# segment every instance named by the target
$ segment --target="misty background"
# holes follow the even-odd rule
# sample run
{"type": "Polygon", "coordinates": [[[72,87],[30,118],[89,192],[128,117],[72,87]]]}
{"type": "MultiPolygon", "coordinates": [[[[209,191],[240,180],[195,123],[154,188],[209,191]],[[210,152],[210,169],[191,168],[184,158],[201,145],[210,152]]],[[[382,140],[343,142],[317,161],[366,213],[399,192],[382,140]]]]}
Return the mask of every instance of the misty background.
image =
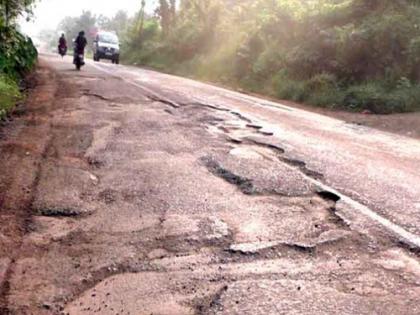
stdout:
{"type": "Polygon", "coordinates": [[[87,31],[91,48],[94,32],[99,29],[115,31],[120,39],[121,62],[126,64],[143,65],[162,71],[218,83],[231,87],[321,107],[351,111],[364,111],[383,114],[416,111],[420,110],[420,2],[407,0],[180,0],[134,0],[104,1],[94,0],[84,1],[44,0],[36,3],[33,21],[21,23],[21,29],[32,36],[35,43],[40,37],[49,52],[55,52],[59,33],[64,31],[68,39],[74,38],[81,29],[87,31]]]}
{"type": "MultiPolygon", "coordinates": [[[[23,32],[33,37],[37,37],[40,31],[47,30],[56,30],[63,19],[68,16],[80,16],[83,11],[90,11],[95,14],[110,17],[114,16],[118,11],[122,10],[126,12],[130,15],[134,15],[141,7],[141,0],[120,0],[114,1],[92,0],[41,0],[35,3],[33,11],[33,16],[29,22],[24,17],[19,21],[23,32]]],[[[146,11],[152,13],[157,4],[157,0],[148,0],[146,3],[146,11]]]]}

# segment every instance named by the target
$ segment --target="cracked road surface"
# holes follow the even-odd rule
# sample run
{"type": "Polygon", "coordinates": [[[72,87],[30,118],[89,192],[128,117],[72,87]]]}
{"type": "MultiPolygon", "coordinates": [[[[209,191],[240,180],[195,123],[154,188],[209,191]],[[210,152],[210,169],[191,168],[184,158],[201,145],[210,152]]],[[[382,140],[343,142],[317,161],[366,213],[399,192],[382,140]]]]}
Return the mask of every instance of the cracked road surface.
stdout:
{"type": "Polygon", "coordinates": [[[35,83],[24,109],[19,109],[13,122],[2,128],[0,142],[2,168],[0,182],[0,314],[253,314],[420,314],[420,263],[419,259],[420,209],[420,143],[414,140],[358,126],[192,81],[136,68],[90,63],[80,72],[73,71],[70,61],[44,55],[33,79],[35,83]]]}

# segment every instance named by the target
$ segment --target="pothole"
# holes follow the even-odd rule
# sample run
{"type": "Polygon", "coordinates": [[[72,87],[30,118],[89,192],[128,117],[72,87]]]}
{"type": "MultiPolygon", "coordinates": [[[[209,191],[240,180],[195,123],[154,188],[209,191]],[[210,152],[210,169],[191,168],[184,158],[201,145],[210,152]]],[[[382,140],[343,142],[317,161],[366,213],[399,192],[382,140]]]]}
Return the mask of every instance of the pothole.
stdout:
{"type": "Polygon", "coordinates": [[[231,111],[230,113],[233,115],[237,116],[240,119],[249,123],[252,123],[252,120],[246,117],[240,113],[239,112],[231,111]]]}
{"type": "Polygon", "coordinates": [[[324,190],[316,192],[318,195],[325,200],[329,201],[338,202],[341,198],[341,197],[334,193],[329,191],[324,190]]]}
{"type": "Polygon", "coordinates": [[[65,208],[44,208],[36,210],[36,213],[41,216],[50,217],[76,217],[89,214],[90,213],[79,209],[65,208]]]}
{"type": "Polygon", "coordinates": [[[247,126],[245,127],[252,128],[258,130],[262,129],[263,127],[263,126],[255,124],[250,123],[245,125],[247,126]]]}
{"type": "Polygon", "coordinates": [[[248,194],[250,195],[255,193],[255,189],[252,180],[237,175],[226,169],[214,159],[208,157],[204,157],[200,159],[205,165],[210,172],[215,175],[225,180],[231,184],[236,185],[244,194],[248,194]]]}
{"type": "Polygon", "coordinates": [[[324,244],[337,242],[353,234],[349,231],[338,229],[334,230],[329,230],[322,233],[316,238],[299,241],[287,240],[257,242],[245,243],[233,244],[229,247],[228,251],[233,253],[250,254],[257,254],[264,251],[275,248],[284,246],[296,249],[302,251],[311,251],[315,249],[315,248],[324,244]]]}

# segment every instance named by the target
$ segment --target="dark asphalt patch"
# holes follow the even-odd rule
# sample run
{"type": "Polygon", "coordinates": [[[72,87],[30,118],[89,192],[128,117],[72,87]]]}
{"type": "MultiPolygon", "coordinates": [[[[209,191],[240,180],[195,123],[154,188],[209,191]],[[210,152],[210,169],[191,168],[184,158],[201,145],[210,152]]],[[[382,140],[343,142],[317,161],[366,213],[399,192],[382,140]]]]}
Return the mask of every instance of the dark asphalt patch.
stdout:
{"type": "Polygon", "coordinates": [[[180,106],[178,104],[167,99],[160,98],[152,95],[147,95],[147,99],[148,98],[153,101],[165,104],[170,106],[174,108],[179,108],[180,106]]]}
{"type": "Polygon", "coordinates": [[[203,116],[198,118],[197,121],[201,122],[208,123],[211,125],[217,125],[219,123],[224,121],[224,119],[210,115],[205,115],[203,116]]]}
{"type": "Polygon", "coordinates": [[[246,127],[254,129],[259,130],[263,128],[263,126],[249,123],[249,124],[246,125],[246,127]]]}
{"type": "Polygon", "coordinates": [[[113,100],[109,98],[107,98],[99,94],[94,93],[84,92],[83,95],[91,97],[95,97],[100,99],[101,100],[109,102],[112,102],[113,100]]]}
{"type": "Polygon", "coordinates": [[[231,111],[230,113],[236,116],[242,120],[248,122],[248,123],[252,123],[252,120],[246,117],[240,113],[239,112],[231,111]]]}
{"type": "Polygon", "coordinates": [[[228,141],[233,143],[236,144],[241,144],[244,142],[241,139],[230,136],[228,136],[227,139],[228,141]]]}
{"type": "Polygon", "coordinates": [[[323,174],[319,173],[319,172],[312,170],[307,167],[306,163],[300,160],[283,157],[279,157],[279,159],[289,165],[299,168],[302,173],[314,179],[318,180],[323,178],[324,177],[323,174]]]}
{"type": "Polygon", "coordinates": [[[35,212],[41,216],[52,217],[77,217],[82,215],[86,212],[84,212],[80,210],[64,208],[46,208],[44,209],[39,209],[35,212]]]}
{"type": "Polygon", "coordinates": [[[196,106],[203,107],[211,109],[220,111],[229,112],[230,110],[226,108],[221,107],[214,105],[198,102],[193,102],[191,103],[184,103],[180,104],[184,107],[187,106],[196,106]]]}
{"type": "Polygon", "coordinates": [[[285,150],[280,146],[269,142],[265,142],[261,140],[257,140],[256,138],[249,138],[248,140],[252,143],[259,146],[268,148],[273,150],[277,152],[275,153],[279,153],[281,154],[285,153],[285,150]]]}
{"type": "Polygon", "coordinates": [[[251,180],[240,176],[231,172],[223,167],[220,163],[213,159],[209,157],[204,157],[200,159],[205,165],[210,172],[215,175],[225,180],[231,184],[235,185],[245,194],[250,195],[255,194],[256,190],[251,180]]]}
{"type": "Polygon", "coordinates": [[[273,132],[269,131],[259,130],[258,132],[266,136],[273,136],[274,134],[273,132]]]}
{"type": "Polygon", "coordinates": [[[334,193],[329,191],[324,190],[316,192],[318,195],[325,200],[329,201],[338,202],[341,198],[341,197],[334,193]]]}

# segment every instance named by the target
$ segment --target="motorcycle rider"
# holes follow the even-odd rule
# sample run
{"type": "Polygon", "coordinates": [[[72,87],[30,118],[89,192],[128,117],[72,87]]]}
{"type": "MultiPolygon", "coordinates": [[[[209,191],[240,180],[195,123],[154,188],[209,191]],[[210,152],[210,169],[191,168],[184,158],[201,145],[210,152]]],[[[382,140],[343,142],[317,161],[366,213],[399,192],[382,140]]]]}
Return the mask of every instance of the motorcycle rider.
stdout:
{"type": "Polygon", "coordinates": [[[80,31],[77,37],[74,42],[74,62],[72,63],[75,63],[77,55],[84,55],[84,50],[87,45],[87,41],[85,36],[85,32],[84,31],[80,31]]]}
{"type": "Polygon", "coordinates": [[[67,42],[65,38],[65,34],[63,33],[59,39],[58,47],[59,53],[60,54],[63,56],[66,54],[67,48],[67,42]]]}

